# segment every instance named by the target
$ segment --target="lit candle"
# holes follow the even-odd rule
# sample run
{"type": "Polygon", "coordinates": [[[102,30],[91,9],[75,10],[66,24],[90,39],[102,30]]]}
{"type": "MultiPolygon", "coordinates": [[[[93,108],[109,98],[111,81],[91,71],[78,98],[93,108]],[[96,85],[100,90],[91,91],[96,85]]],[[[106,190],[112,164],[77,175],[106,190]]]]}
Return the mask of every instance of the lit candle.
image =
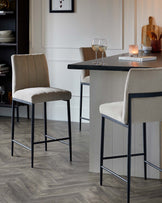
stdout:
{"type": "Polygon", "coordinates": [[[132,56],[136,56],[134,55],[138,56],[138,45],[129,45],[129,55],[132,56]]]}

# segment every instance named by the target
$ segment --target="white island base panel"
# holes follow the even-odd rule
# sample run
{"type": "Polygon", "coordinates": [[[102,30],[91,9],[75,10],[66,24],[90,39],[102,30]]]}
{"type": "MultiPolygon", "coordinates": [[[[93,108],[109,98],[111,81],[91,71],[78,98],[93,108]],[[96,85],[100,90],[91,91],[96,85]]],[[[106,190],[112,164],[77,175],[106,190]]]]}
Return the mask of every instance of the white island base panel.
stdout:
{"type": "MultiPolygon", "coordinates": [[[[99,172],[100,156],[100,148],[101,126],[101,116],[99,112],[99,105],[104,103],[118,101],[122,101],[123,99],[124,88],[127,74],[129,72],[115,71],[107,71],[91,70],[90,73],[90,121],[89,160],[89,172],[99,172]]],[[[123,154],[127,154],[127,128],[126,128],[106,119],[105,126],[105,156],[109,156],[123,154]]],[[[160,122],[154,122],[146,124],[147,136],[147,160],[159,166],[160,166],[160,122]]],[[[142,124],[133,124],[132,129],[132,153],[138,153],[143,152],[143,139],[142,132],[143,134],[142,124]]],[[[127,169],[127,158],[121,158],[123,159],[105,160],[104,165],[117,173],[122,175],[126,175],[127,169]]],[[[144,177],[143,156],[139,157],[132,157],[132,166],[131,175],[138,177],[144,177]]],[[[147,168],[149,178],[160,178],[160,173],[156,170],[149,166],[147,168]]]]}

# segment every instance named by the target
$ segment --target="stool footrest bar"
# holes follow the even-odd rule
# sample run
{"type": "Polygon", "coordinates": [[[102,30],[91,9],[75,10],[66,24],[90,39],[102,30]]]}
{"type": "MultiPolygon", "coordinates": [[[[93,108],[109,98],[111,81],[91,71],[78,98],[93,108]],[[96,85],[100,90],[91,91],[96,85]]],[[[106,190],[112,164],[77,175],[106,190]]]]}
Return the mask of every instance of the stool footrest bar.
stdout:
{"type": "MultiPolygon", "coordinates": [[[[115,156],[103,157],[103,160],[108,159],[113,159],[120,158],[124,158],[128,156],[126,155],[119,155],[115,156]]],[[[145,154],[143,153],[138,153],[136,154],[131,154],[132,158],[134,156],[141,156],[145,154]]]]}
{"type": "Polygon", "coordinates": [[[31,148],[28,147],[19,142],[15,140],[13,140],[11,141],[25,148],[26,149],[31,151],[31,148]]]}
{"type": "Polygon", "coordinates": [[[80,118],[88,121],[91,119],[83,117],[82,117],[80,118]]]}
{"type": "Polygon", "coordinates": [[[160,170],[158,171],[162,172],[162,169],[148,161],[144,161],[145,163],[154,168],[157,170],[160,170]]]}
{"type": "Polygon", "coordinates": [[[60,141],[58,142],[68,145],[70,144],[68,143],[63,140],[68,140],[70,138],[68,137],[64,138],[60,138],[60,140],[48,135],[46,135],[44,136],[50,139],[56,141],[60,141]]]}
{"type": "MultiPolygon", "coordinates": [[[[63,140],[67,140],[70,138],[68,137],[64,137],[66,138],[62,138],[54,139],[56,138],[51,138],[51,140],[43,141],[34,142],[34,144],[44,144],[45,142],[49,143],[47,142],[54,142],[58,141],[63,143],[66,144],[68,143],[64,142],[63,141],[63,140]]],[[[47,137],[47,136],[46,135],[46,137],[47,137]]]]}
{"type": "Polygon", "coordinates": [[[100,167],[102,168],[116,177],[127,183],[127,180],[122,177],[116,173],[109,169],[103,166],[100,167]]]}

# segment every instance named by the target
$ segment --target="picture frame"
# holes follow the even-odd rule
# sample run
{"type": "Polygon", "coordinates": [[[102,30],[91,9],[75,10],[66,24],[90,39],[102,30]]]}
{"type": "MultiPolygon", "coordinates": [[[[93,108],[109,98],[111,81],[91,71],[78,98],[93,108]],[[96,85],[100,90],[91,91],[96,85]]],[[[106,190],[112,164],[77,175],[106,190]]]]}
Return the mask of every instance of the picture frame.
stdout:
{"type": "Polygon", "coordinates": [[[66,13],[70,12],[74,12],[74,0],[49,0],[49,4],[50,8],[49,6],[50,13],[58,13],[63,12],[65,13],[68,12],[66,13]]]}

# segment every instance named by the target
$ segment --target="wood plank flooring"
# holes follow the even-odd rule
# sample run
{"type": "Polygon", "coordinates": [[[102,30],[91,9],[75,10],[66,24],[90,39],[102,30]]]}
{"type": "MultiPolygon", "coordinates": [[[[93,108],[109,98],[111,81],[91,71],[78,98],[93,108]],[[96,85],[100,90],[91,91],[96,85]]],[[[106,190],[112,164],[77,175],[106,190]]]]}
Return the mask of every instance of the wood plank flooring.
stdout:
{"type": "MultiPolygon", "coordinates": [[[[11,157],[10,152],[10,128],[10,118],[0,117],[0,203],[122,203],[126,202],[126,185],[110,175],[106,174],[104,176],[104,182],[102,188],[99,184],[99,174],[88,172],[88,148],[89,128],[88,124],[83,125],[81,134],[78,129],[78,123],[72,123],[73,151],[73,162],[69,163],[69,153],[68,146],[57,142],[48,144],[48,151],[44,152],[44,145],[35,145],[35,161],[33,170],[30,167],[30,152],[24,149],[19,146],[15,145],[14,157],[11,157]]],[[[131,193],[131,203],[162,203],[162,181],[158,180],[145,180],[141,178],[132,178],[131,193]]],[[[30,146],[30,120],[24,119],[20,119],[20,123],[16,123],[16,137],[25,144],[30,146]]],[[[67,122],[48,121],[48,135],[63,136],[67,133],[67,122]]],[[[35,140],[41,140],[43,137],[43,120],[36,120],[36,135],[35,140]]]]}

